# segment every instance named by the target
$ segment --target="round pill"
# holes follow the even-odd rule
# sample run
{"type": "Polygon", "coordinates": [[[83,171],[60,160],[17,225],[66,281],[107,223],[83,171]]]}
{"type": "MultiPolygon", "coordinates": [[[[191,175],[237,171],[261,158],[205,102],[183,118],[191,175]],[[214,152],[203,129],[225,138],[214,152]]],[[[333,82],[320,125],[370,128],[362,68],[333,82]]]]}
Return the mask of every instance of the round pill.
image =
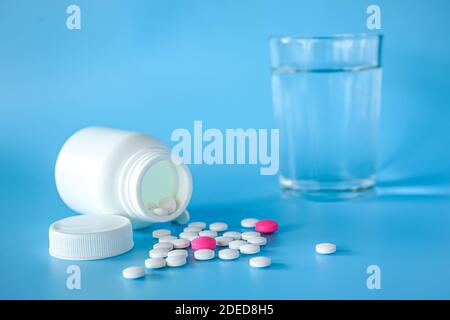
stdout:
{"type": "Polygon", "coordinates": [[[153,245],[153,249],[161,249],[172,250],[173,248],[173,244],[170,242],[163,242],[161,243],[157,243],[153,245]]]}
{"type": "Polygon", "coordinates": [[[222,236],[220,236],[215,238],[217,247],[218,246],[228,246],[231,241],[233,241],[233,238],[222,236]]]}
{"type": "Polygon", "coordinates": [[[336,245],[332,243],[320,243],[315,246],[315,248],[317,253],[322,254],[332,254],[336,252],[336,245]]]}
{"type": "Polygon", "coordinates": [[[185,227],[183,230],[183,232],[193,232],[200,233],[198,232],[202,231],[202,229],[198,227],[185,227]]]}
{"type": "Polygon", "coordinates": [[[217,236],[217,232],[216,231],[208,230],[203,230],[198,233],[199,236],[205,236],[215,238],[217,236]]]}
{"type": "Polygon", "coordinates": [[[171,236],[165,236],[158,239],[158,240],[160,243],[164,243],[167,242],[172,243],[173,239],[174,240],[178,238],[174,236],[169,235],[171,236]]]}
{"type": "Polygon", "coordinates": [[[254,228],[256,224],[259,220],[255,218],[248,218],[241,220],[241,226],[244,228],[254,228]]]}
{"type": "Polygon", "coordinates": [[[251,244],[247,244],[240,247],[240,252],[244,254],[255,254],[259,252],[260,251],[260,247],[259,245],[251,244]]]}
{"type": "Polygon", "coordinates": [[[168,249],[153,249],[149,251],[149,256],[152,258],[163,258],[167,257],[167,255],[169,251],[168,249]]]}
{"type": "Polygon", "coordinates": [[[223,249],[218,252],[218,254],[220,259],[227,260],[233,260],[238,258],[239,256],[239,251],[234,249],[223,249]]]}
{"type": "Polygon", "coordinates": [[[242,246],[248,243],[247,241],[243,240],[233,240],[235,241],[231,241],[228,246],[229,246],[230,249],[234,249],[239,250],[241,246],[242,246]]]}
{"type": "Polygon", "coordinates": [[[158,206],[154,203],[150,201],[147,203],[146,209],[147,208],[151,211],[158,206]]]}
{"type": "Polygon", "coordinates": [[[237,240],[241,239],[241,233],[239,232],[232,231],[228,231],[223,234],[223,236],[233,238],[231,239],[237,240]]]}
{"type": "Polygon", "coordinates": [[[257,237],[252,237],[248,239],[248,242],[251,244],[255,244],[261,246],[266,244],[267,243],[267,239],[265,237],[259,236],[257,237]]]}
{"type": "Polygon", "coordinates": [[[166,263],[164,258],[150,258],[145,260],[145,267],[151,269],[157,269],[162,268],[166,266],[166,263]]]}
{"type": "Polygon", "coordinates": [[[181,249],[186,248],[190,246],[190,241],[185,239],[176,239],[172,241],[173,244],[175,249],[181,249]]]}
{"type": "Polygon", "coordinates": [[[185,211],[178,216],[178,217],[173,220],[174,222],[180,225],[183,225],[189,222],[190,219],[190,215],[188,211],[186,209],[185,211]]]}
{"type": "Polygon", "coordinates": [[[167,266],[172,267],[177,267],[185,265],[187,261],[186,257],[185,257],[181,255],[177,255],[169,257],[166,258],[166,262],[167,266]]]}
{"type": "Polygon", "coordinates": [[[212,250],[216,248],[216,241],[215,239],[210,237],[201,236],[196,238],[191,241],[191,247],[193,250],[206,249],[212,249],[212,250]]]}
{"type": "Polygon", "coordinates": [[[178,250],[169,251],[167,255],[167,257],[178,256],[184,256],[186,258],[188,255],[188,251],[184,249],[176,249],[178,250]]]}
{"type": "Polygon", "coordinates": [[[246,231],[248,232],[243,232],[241,235],[241,236],[243,240],[247,240],[253,237],[258,237],[262,235],[258,232],[252,231],[246,231]]]}
{"type": "Polygon", "coordinates": [[[158,207],[153,209],[152,208],[152,212],[157,215],[162,216],[168,215],[169,213],[166,209],[158,207]]]}
{"type": "Polygon", "coordinates": [[[152,232],[152,236],[155,238],[160,238],[171,235],[171,231],[167,229],[157,229],[152,232]]]}
{"type": "Polygon", "coordinates": [[[217,222],[210,224],[209,229],[214,231],[219,232],[226,231],[228,229],[228,225],[226,223],[220,222],[217,222]]]}
{"type": "Polygon", "coordinates": [[[272,261],[271,260],[271,259],[267,257],[260,256],[258,257],[254,257],[249,260],[249,264],[251,267],[258,268],[264,268],[270,266],[272,261]]]}
{"type": "Polygon", "coordinates": [[[189,227],[201,228],[202,230],[206,228],[206,223],[204,222],[192,222],[188,224],[188,228],[189,227]]]}
{"type": "Polygon", "coordinates": [[[196,232],[183,232],[179,234],[179,237],[182,239],[188,240],[190,241],[197,237],[198,235],[198,233],[196,232]]]}
{"type": "Polygon", "coordinates": [[[165,209],[168,213],[172,213],[176,211],[177,207],[177,205],[176,201],[174,197],[168,197],[161,199],[159,202],[159,207],[165,209]]]}
{"type": "Polygon", "coordinates": [[[196,260],[209,260],[214,258],[215,257],[215,253],[214,250],[208,249],[201,249],[194,252],[194,256],[196,260]]]}
{"type": "Polygon", "coordinates": [[[136,279],[144,277],[145,273],[145,269],[143,267],[133,266],[134,267],[129,267],[124,269],[122,272],[123,277],[127,279],[136,279]]]}
{"type": "Polygon", "coordinates": [[[269,219],[264,219],[266,220],[261,220],[257,222],[255,226],[255,230],[261,233],[266,233],[264,234],[272,233],[278,230],[278,224],[276,221],[269,219]]]}

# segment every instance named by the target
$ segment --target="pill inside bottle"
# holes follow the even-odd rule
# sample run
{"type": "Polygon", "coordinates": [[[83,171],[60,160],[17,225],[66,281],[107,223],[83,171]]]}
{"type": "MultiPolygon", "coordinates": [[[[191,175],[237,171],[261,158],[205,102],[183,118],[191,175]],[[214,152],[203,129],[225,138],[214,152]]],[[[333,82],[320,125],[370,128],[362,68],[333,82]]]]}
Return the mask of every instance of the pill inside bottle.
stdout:
{"type": "Polygon", "coordinates": [[[151,166],[145,174],[142,180],[142,185],[141,189],[142,199],[149,209],[161,208],[167,210],[170,214],[170,210],[161,206],[161,200],[168,198],[173,198],[177,204],[179,201],[176,197],[179,182],[177,170],[172,162],[166,160],[162,160],[151,166]]]}

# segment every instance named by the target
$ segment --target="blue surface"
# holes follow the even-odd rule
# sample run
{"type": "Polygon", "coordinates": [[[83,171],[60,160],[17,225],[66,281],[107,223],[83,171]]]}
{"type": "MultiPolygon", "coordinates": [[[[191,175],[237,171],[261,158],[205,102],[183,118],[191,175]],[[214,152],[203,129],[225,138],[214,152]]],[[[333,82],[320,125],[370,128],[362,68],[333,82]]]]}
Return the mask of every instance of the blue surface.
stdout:
{"type": "Polygon", "coordinates": [[[450,127],[450,45],[448,39],[450,3],[446,1],[376,1],[382,9],[382,31],[385,36],[383,92],[377,196],[350,202],[326,203],[280,198],[276,177],[260,176],[256,166],[191,166],[196,187],[190,209],[195,220],[215,221],[224,220],[235,230],[241,218],[250,216],[275,218],[282,226],[264,250],[275,262],[269,270],[250,270],[245,257],[235,262],[194,262],[183,268],[151,272],[144,281],[124,281],[121,277],[122,267],[142,263],[152,242],[149,229],[135,234],[136,248],[128,254],[102,261],[78,263],[82,272],[82,290],[66,290],[66,267],[73,263],[48,257],[47,229],[52,221],[73,214],[58,197],[54,184],[53,171],[56,156],[64,140],[75,131],[87,125],[102,125],[147,132],[160,137],[169,143],[171,132],[178,127],[192,128],[194,120],[201,120],[206,128],[274,128],[271,101],[269,59],[267,39],[270,35],[291,34],[306,35],[366,31],[366,9],[373,1],[268,1],[262,0],[202,1],[11,1],[1,0],[0,6],[0,195],[2,219],[0,237],[0,298],[187,298],[281,299],[308,298],[450,298],[450,250],[450,151],[449,147],[450,127]],[[65,26],[67,5],[77,3],[82,9],[82,30],[69,32],[65,26]],[[372,264],[380,265],[382,272],[382,290],[368,290],[366,268],[372,264]],[[334,257],[314,255],[314,244],[321,241],[334,241],[340,250],[334,257]]]}

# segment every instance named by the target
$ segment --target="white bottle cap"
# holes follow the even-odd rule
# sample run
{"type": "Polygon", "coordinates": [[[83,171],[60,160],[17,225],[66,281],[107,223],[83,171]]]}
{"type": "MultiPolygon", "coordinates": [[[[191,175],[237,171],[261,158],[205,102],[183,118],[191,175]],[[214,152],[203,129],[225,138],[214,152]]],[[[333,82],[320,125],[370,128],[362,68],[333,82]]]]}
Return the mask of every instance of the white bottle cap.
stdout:
{"type": "Polygon", "coordinates": [[[92,260],[112,257],[127,252],[133,248],[132,226],[128,218],[115,215],[81,215],[66,218],[55,222],[49,227],[49,254],[54,257],[66,260],[92,260]]]}

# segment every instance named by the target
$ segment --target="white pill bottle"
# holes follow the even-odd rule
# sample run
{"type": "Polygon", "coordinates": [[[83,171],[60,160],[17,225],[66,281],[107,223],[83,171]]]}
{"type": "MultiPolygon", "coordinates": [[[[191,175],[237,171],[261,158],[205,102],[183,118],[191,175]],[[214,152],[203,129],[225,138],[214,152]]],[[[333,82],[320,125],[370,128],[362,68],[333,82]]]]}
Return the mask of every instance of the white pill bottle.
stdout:
{"type": "Polygon", "coordinates": [[[187,214],[186,208],[190,200],[192,192],[192,179],[189,169],[179,161],[173,161],[170,150],[159,140],[151,136],[145,134],[102,127],[88,127],[77,132],[68,139],[63,146],[57,158],[55,169],[55,179],[58,192],[64,202],[73,210],[83,214],[113,214],[127,216],[132,222],[135,229],[147,226],[152,223],[170,221],[176,219],[187,219],[183,215],[187,214]],[[176,200],[176,208],[170,212],[161,213],[157,210],[152,210],[163,200],[171,197],[176,200]]]}

